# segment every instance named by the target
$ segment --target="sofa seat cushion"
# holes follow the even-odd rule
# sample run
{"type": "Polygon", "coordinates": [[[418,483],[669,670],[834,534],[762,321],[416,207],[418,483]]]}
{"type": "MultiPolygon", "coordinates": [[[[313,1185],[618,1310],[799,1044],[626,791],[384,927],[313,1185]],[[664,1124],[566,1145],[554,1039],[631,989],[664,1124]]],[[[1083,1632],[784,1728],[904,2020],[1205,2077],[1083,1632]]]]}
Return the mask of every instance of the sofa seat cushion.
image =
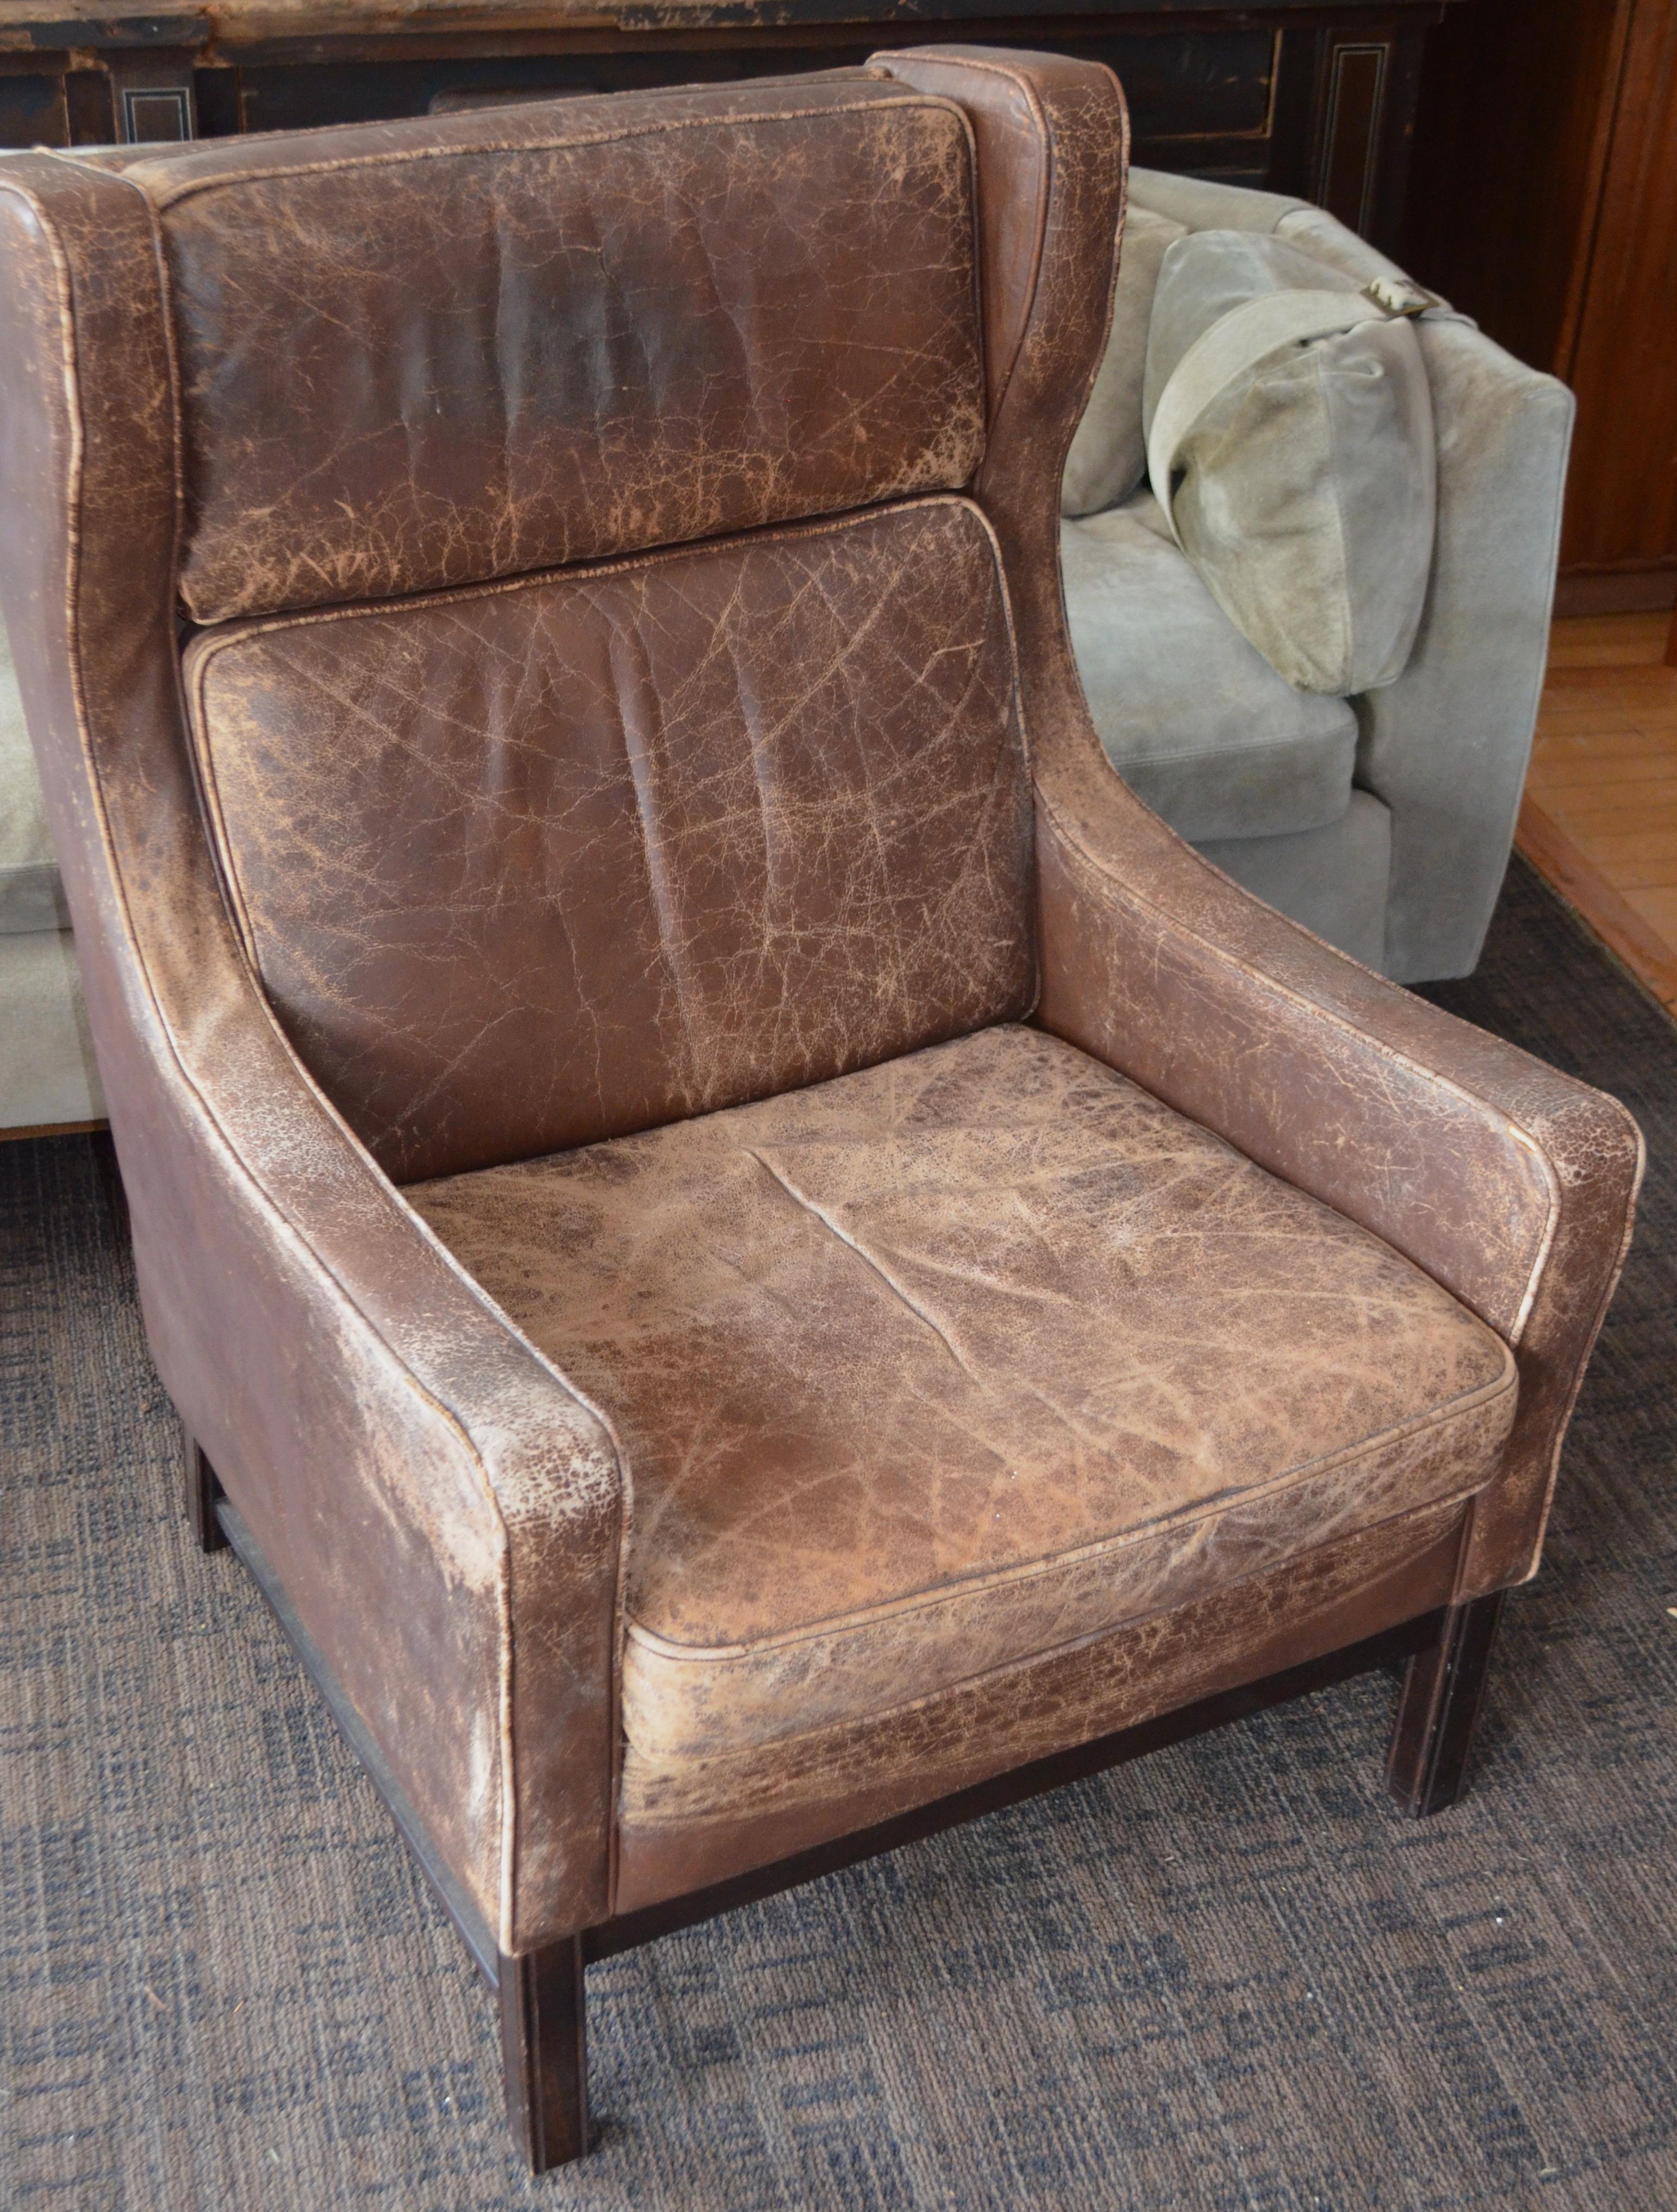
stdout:
{"type": "Polygon", "coordinates": [[[1078,1050],[1031,1029],[1005,1024],[803,1091],[558,1155],[412,1186],[406,1196],[488,1293],[602,1413],[617,1439],[630,1504],[622,1718],[628,1741],[649,1757],[702,1756],[884,1712],[940,1688],[1194,1599],[1358,1528],[1480,1487],[1492,1474],[1515,1407],[1515,1368],[1502,1341],[1406,1260],[1078,1050]]]}
{"type": "Polygon", "coordinates": [[[104,1118],[106,1109],[93,1050],[71,933],[50,930],[0,933],[0,1131],[78,1126],[104,1118]]]}
{"type": "Polygon", "coordinates": [[[1229,620],[1167,532],[1151,493],[1144,491],[1121,508],[1061,524],[1062,570],[1071,638],[1095,727],[1115,768],[1139,796],[1189,841],[1269,836],[1319,829],[1343,817],[1350,802],[1357,741],[1356,715],[1345,699],[1306,694],[1287,684],[1229,620]]]}
{"type": "Polygon", "coordinates": [[[59,931],[68,920],[59,876],[48,835],[44,802],[3,626],[0,626],[0,936],[59,931]]]}

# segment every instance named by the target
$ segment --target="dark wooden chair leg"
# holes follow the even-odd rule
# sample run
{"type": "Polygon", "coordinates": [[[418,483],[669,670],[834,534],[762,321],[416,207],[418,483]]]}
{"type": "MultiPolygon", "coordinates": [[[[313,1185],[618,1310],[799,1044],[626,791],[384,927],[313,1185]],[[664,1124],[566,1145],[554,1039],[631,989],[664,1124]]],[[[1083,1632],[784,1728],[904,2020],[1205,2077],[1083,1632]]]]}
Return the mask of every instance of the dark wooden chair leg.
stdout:
{"type": "Polygon", "coordinates": [[[216,1503],[222,1492],[214,1470],[191,1435],[185,1438],[184,1470],[186,1513],[197,1548],[209,1554],[227,1547],[227,1540],[216,1514],[216,1503]]]}
{"type": "Polygon", "coordinates": [[[580,1937],[568,1937],[528,1954],[500,1957],[499,1983],[504,2082],[508,2119],[528,2159],[532,2172],[538,2174],[582,2156],[587,2148],[588,2126],[583,1958],[580,1937]]]}
{"type": "Polygon", "coordinates": [[[1388,1759],[1387,1786],[1409,1814],[1421,1819],[1448,1808],[1461,1797],[1491,1658],[1506,1594],[1500,1591],[1448,1610],[1440,1642],[1410,1659],[1388,1759]]]}

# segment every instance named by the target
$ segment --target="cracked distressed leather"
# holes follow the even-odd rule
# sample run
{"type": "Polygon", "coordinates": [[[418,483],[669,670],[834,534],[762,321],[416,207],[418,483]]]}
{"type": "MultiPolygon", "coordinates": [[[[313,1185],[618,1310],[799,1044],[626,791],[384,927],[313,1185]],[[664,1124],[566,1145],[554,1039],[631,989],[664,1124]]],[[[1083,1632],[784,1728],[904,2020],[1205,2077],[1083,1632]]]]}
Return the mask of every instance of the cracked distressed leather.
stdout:
{"type": "Polygon", "coordinates": [[[226,142],[183,156],[95,155],[146,192],[157,224],[181,389],[183,500],[179,593],[198,622],[323,603],[384,598],[704,538],[969,480],[982,446],[982,399],[969,131],[961,110],[854,73],[812,94],[801,82],[577,100],[432,123],[226,142]]]}
{"type": "Polygon", "coordinates": [[[383,1167],[401,1181],[560,1149],[804,1085],[1029,1009],[1036,992],[1028,906],[1033,826],[1004,589],[993,538],[975,507],[950,497],[613,565],[376,608],[208,631],[186,656],[186,686],[208,798],[243,933],[266,994],[303,1058],[383,1167]]]}
{"type": "Polygon", "coordinates": [[[860,1723],[835,1723],[793,1741],[671,1759],[626,1746],[620,1790],[617,1908],[628,1912],[816,1846],[835,1833],[835,1806],[843,1807],[846,1826],[867,1826],[1088,1741],[1337,1650],[1365,1634],[1369,1621],[1411,1620],[1449,1600],[1466,1510],[1449,1502],[1415,1510],[1292,1559],[1284,1570],[1262,1572],[1114,1632],[992,1670],[860,1723]]]}
{"type": "Polygon", "coordinates": [[[621,1699],[629,1748],[661,1760],[697,1758],[889,1714],[908,1701],[1160,1613],[1410,1509],[1473,1492],[1493,1475],[1516,1406],[1515,1366],[1506,1345],[1410,1262],[1084,1054],[1035,1030],[1004,1024],[823,1085],[547,1158],[410,1187],[409,1198],[465,1267],[608,1421],[634,1490],[621,1699]]]}
{"type": "Polygon", "coordinates": [[[1625,1249],[1640,1152],[1615,1104],[1385,986],[1238,892],[1124,792],[1091,731],[1066,637],[1055,550],[1063,459],[1104,347],[1127,148],[1122,99],[1108,71],[1056,58],[947,47],[888,54],[864,70],[195,146],[0,158],[0,589],[67,891],[131,1215],[147,1333],[165,1382],[448,1865],[508,1952],[523,1950],[1531,1572],[1571,1403],[1625,1249]]]}

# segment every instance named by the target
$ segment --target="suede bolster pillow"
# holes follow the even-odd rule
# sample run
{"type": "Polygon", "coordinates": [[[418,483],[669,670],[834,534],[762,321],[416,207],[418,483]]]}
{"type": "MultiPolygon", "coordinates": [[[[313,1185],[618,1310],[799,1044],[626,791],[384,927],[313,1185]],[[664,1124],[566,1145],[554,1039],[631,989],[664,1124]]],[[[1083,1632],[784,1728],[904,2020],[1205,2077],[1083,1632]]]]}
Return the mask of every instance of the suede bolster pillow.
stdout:
{"type": "Polygon", "coordinates": [[[1431,303],[1431,295],[1394,283],[1359,289],[1352,278],[1277,236],[1236,231],[1206,231],[1177,240],[1164,254],[1153,303],[1145,373],[1144,417],[1151,484],[1181,547],[1227,616],[1286,681],[1305,692],[1352,696],[1395,681],[1407,664],[1425,607],[1435,532],[1436,466],[1431,391],[1412,315],[1431,303]]]}

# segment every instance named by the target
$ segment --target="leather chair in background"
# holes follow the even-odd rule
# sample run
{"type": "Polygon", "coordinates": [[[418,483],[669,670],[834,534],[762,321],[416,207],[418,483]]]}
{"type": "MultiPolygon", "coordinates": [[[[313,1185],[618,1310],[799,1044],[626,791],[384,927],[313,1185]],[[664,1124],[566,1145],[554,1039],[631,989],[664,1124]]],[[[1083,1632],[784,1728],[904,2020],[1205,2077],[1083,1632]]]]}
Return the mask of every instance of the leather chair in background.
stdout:
{"type": "Polygon", "coordinates": [[[190,1432],[188,1497],[207,1547],[229,1536],[266,1589],[500,1993],[510,2110],[538,2167],[586,2146],[583,1970],[588,1960],[1257,1704],[1408,1654],[1393,1779],[1415,1811],[1455,1792],[1501,1593],[1535,1569],[1565,1420],[1625,1249],[1640,1145],[1620,1108],[1354,966],[1218,876],[1125,790],[1093,736],[1067,644],[1056,568],[1060,467],[1106,337],[1127,126],[1113,77],[1060,58],[949,47],[887,55],[866,70],[250,140],[0,161],[3,599],[69,893],[155,1360],[190,1432]]]}

